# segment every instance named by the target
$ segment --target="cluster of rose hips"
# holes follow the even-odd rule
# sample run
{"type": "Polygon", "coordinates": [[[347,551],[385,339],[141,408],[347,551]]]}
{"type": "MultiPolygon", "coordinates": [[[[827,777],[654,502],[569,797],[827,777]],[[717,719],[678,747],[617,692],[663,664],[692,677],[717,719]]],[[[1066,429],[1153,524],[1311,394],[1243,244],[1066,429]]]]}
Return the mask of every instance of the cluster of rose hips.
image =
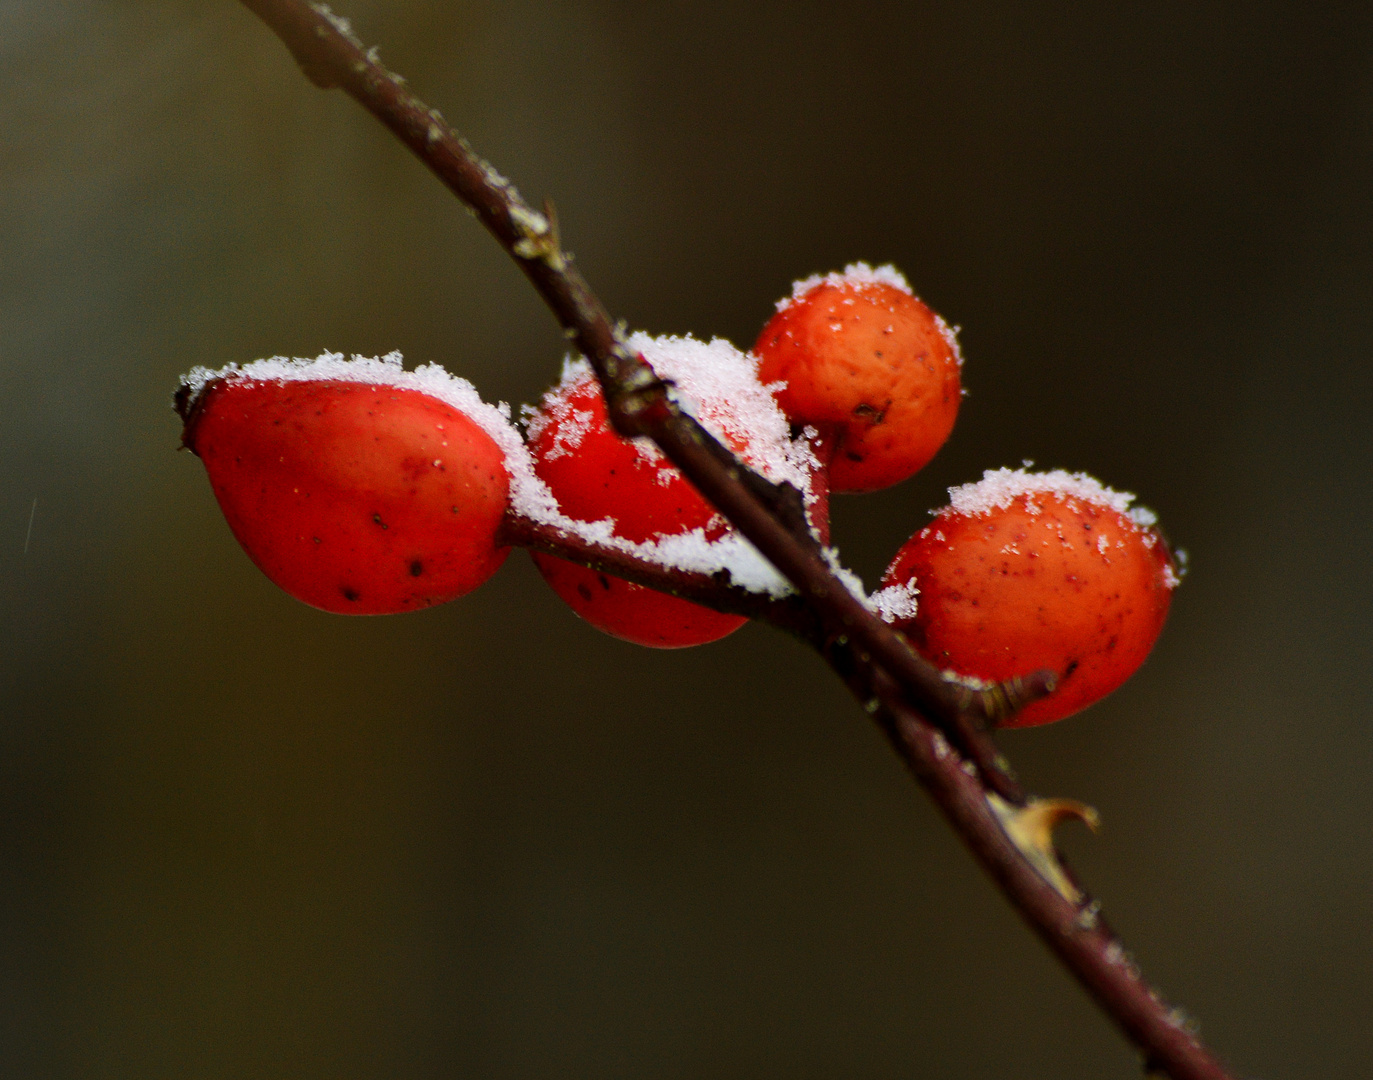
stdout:
{"type": "MultiPolygon", "coordinates": [[[[787,585],[650,442],[613,432],[598,383],[585,361],[568,361],[561,380],[516,428],[506,407],[485,404],[470,384],[432,365],[407,373],[396,355],[371,360],[328,354],[313,361],[270,360],[214,372],[196,368],[176,395],[187,446],[202,459],[226,519],[245,551],[272,581],[304,602],[334,613],[374,614],[414,610],[460,597],[488,579],[507,557],[500,526],[518,514],[666,568],[711,572],[745,588],[781,593],[787,585]]],[[[1047,722],[1077,711],[1119,686],[1143,661],[1161,629],[1177,579],[1173,559],[1148,513],[1085,475],[1002,469],[951,492],[951,502],[900,549],[868,603],[934,664],[966,677],[996,681],[1046,667],[1060,673],[1058,688],[1015,718],[1020,726],[1047,722]]],[[[900,482],[925,465],[949,436],[960,404],[962,361],[954,335],[892,268],[861,265],[796,283],[746,355],[726,342],[633,335],[629,342],[673,388],[676,399],[751,468],[801,490],[816,539],[828,542],[828,493],[868,492],[900,482]]],[[[684,647],[724,638],[746,620],[538,551],[532,557],[546,581],[583,619],[619,638],[655,647],[684,647]]]]}

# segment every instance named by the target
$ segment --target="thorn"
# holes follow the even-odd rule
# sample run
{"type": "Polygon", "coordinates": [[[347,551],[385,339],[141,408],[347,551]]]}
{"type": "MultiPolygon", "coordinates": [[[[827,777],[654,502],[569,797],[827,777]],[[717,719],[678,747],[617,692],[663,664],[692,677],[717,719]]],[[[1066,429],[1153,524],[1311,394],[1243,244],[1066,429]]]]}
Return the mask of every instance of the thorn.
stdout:
{"type": "Polygon", "coordinates": [[[1015,807],[994,793],[988,793],[987,800],[1007,836],[1043,878],[1071,903],[1081,904],[1086,896],[1069,878],[1059,860],[1053,841],[1053,830],[1061,822],[1071,818],[1081,821],[1095,833],[1100,827],[1100,815],[1095,809],[1075,800],[1061,799],[1032,799],[1023,807],[1015,807]]]}

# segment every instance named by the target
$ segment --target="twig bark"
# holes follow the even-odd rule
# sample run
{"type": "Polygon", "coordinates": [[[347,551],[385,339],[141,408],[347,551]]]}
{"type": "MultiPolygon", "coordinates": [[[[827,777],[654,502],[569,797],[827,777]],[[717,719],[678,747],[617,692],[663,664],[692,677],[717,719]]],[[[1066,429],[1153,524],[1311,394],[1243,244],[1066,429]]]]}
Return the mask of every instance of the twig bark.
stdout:
{"type": "MultiPolygon", "coordinates": [[[[708,605],[771,622],[808,642],[826,659],[888,736],[893,747],[1009,901],[1142,1052],[1149,1067],[1179,1080],[1228,1080],[1229,1074],[1139,973],[1089,897],[1050,882],[1004,822],[1034,812],[1036,804],[1010,776],[987,736],[985,727],[1053,688],[1054,675],[1045,671],[985,690],[951,681],[917,655],[901,635],[877,618],[838,579],[808,529],[798,493],[755,475],[691,418],[677,409],[651,367],[625,347],[623,336],[564,252],[552,216],[530,208],[516,190],[361,45],[346,23],[323,5],[302,0],[243,0],[285,43],[309,78],[321,87],[340,86],[396,135],[471,209],[519,265],[601,380],[612,422],[622,434],[649,436],[722,514],[768,558],[796,589],[797,596],[775,602],[705,576],[664,571],[519,518],[506,520],[505,540],[569,558],[708,605]]],[[[1051,847],[1040,856],[1056,859],[1051,847]]]]}

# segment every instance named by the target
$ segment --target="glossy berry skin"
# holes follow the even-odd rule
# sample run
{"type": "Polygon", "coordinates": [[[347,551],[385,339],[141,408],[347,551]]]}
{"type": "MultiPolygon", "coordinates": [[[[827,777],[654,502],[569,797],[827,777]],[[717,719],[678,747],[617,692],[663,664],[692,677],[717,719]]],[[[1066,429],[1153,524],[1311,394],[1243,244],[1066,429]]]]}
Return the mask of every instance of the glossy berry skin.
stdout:
{"type": "MultiPolygon", "coordinates": [[[[563,396],[555,413],[547,411],[532,425],[529,443],[538,476],[547,484],[566,516],[589,523],[614,518],[618,537],[636,543],[702,528],[707,539],[716,540],[726,532],[726,523],[685,478],[663,458],[619,436],[610,428],[602,395],[593,379],[580,383],[563,396]],[[575,450],[567,448],[568,440],[576,440],[575,450]]],[[[536,551],[532,557],[548,584],[578,615],[603,631],[623,640],[657,648],[677,648],[707,643],[727,636],[747,621],[536,551]]]]}
{"type": "Polygon", "coordinates": [[[278,586],[309,605],[340,614],[380,614],[414,610],[456,599],[483,583],[502,564],[510,549],[496,546],[496,533],[508,501],[508,479],[503,456],[491,436],[455,407],[417,390],[336,380],[262,381],[230,377],[207,386],[188,415],[183,442],[202,459],[227,522],[249,557],[278,586]]]}
{"type": "Polygon", "coordinates": [[[953,426],[961,399],[960,360],[951,332],[929,308],[903,288],[884,281],[849,281],[833,274],[779,310],[764,327],[753,350],[761,359],[760,378],[766,383],[785,381],[777,401],[795,422],[833,428],[837,445],[830,469],[830,487],[837,492],[870,492],[896,483],[922,468],[945,442],[953,426]]]}
{"type": "Polygon", "coordinates": [[[1001,680],[1045,668],[1059,673],[1059,686],[1051,695],[1026,707],[1007,726],[1032,726],[1060,719],[1088,706],[1121,685],[1144,661],[1162,628],[1177,580],[1168,547],[1158,534],[1115,509],[1076,498],[1038,493],[1017,495],[1008,505],[972,515],[946,510],[904,546],[885,574],[883,585],[915,585],[919,590],[916,618],[897,623],[924,656],[942,668],[988,680],[1001,680]]]}

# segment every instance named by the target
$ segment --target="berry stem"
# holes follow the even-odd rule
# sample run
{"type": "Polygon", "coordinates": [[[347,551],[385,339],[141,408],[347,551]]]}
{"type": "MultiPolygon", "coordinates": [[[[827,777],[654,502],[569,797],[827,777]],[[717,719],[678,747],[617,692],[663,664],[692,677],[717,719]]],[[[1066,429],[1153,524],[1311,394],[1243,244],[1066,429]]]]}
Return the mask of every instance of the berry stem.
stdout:
{"type": "MultiPolygon", "coordinates": [[[[755,616],[800,635],[821,653],[887,734],[893,747],[1017,910],[1141,1050],[1152,1067],[1178,1080],[1226,1080],[1229,1074],[1146,983],[1087,899],[1070,902],[1041,875],[1004,832],[989,803],[989,791],[1019,806],[1029,798],[1001,767],[985,727],[1012,707],[1048,693],[1054,674],[1037,672],[1010,688],[972,689],[948,680],[847,590],[810,534],[798,492],[772,484],[745,467],[702,427],[677,409],[649,365],[626,348],[621,334],[574,266],[548,216],[530,208],[509,182],[475,154],[441,117],[407,90],[325,5],[301,0],[242,0],[281,38],[312,82],[321,87],[341,87],[405,143],[475,214],[515,260],[601,380],[613,426],[625,436],[648,435],[728,520],[762,552],[797,590],[797,597],[762,604],[755,616]]],[[[503,529],[505,540],[594,565],[645,584],[663,568],[629,566],[618,553],[599,551],[529,523],[509,518],[503,529]]],[[[711,606],[760,603],[708,578],[674,575],[668,590],[711,606]]]]}

